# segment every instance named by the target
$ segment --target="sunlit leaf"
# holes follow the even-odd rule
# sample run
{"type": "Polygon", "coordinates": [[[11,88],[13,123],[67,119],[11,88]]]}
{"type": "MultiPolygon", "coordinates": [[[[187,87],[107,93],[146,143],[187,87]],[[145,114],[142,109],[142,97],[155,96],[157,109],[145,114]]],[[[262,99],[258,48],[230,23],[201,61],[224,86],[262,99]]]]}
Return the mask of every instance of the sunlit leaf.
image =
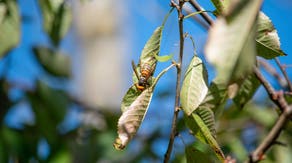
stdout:
{"type": "Polygon", "coordinates": [[[243,108],[246,103],[252,98],[256,91],[259,87],[260,86],[260,82],[256,77],[254,74],[250,74],[252,75],[247,76],[246,80],[245,78],[239,89],[236,96],[235,96],[233,100],[236,105],[241,108],[243,108]]]}
{"type": "Polygon", "coordinates": [[[141,93],[137,93],[133,85],[128,91],[123,99],[122,103],[121,108],[123,112],[118,122],[118,138],[114,141],[114,146],[117,150],[121,150],[125,148],[125,147],[129,142],[135,135],[143,120],[146,114],[151,101],[154,89],[157,83],[161,76],[169,70],[173,65],[172,65],[162,71],[155,79],[151,86],[146,89],[141,93]]]}
{"type": "Polygon", "coordinates": [[[189,146],[185,148],[186,157],[187,161],[187,163],[212,163],[212,160],[210,160],[210,157],[205,153],[197,149],[193,146],[189,146]]]}
{"type": "Polygon", "coordinates": [[[15,0],[9,0],[2,2],[1,0],[0,5],[0,58],[1,58],[10,50],[18,44],[20,37],[20,20],[18,8],[15,0]]]}
{"type": "Polygon", "coordinates": [[[63,77],[69,77],[71,73],[71,61],[70,57],[59,52],[56,52],[51,49],[44,47],[42,47],[38,46],[40,47],[35,47],[33,50],[38,60],[41,64],[44,69],[51,74],[56,76],[63,77]]]}
{"type": "Polygon", "coordinates": [[[190,115],[191,116],[185,117],[188,125],[193,132],[194,136],[204,143],[206,143],[210,145],[210,146],[213,150],[218,158],[222,161],[225,159],[224,153],[222,151],[214,136],[212,134],[208,127],[198,113],[195,112],[190,115]]]}
{"type": "Polygon", "coordinates": [[[206,69],[203,63],[199,57],[195,56],[194,56],[186,72],[184,80],[182,86],[180,94],[181,98],[181,105],[183,110],[189,115],[199,106],[204,99],[208,91],[208,78],[206,69]]]}
{"type": "Polygon", "coordinates": [[[265,58],[266,59],[270,59],[274,58],[278,56],[282,56],[287,55],[281,50],[280,46],[280,42],[279,37],[277,31],[273,25],[271,20],[270,20],[268,16],[267,16],[262,12],[259,13],[258,24],[257,22],[258,27],[256,40],[257,44],[257,51],[258,55],[265,58]]]}
{"type": "Polygon", "coordinates": [[[245,75],[251,73],[253,67],[255,63],[256,51],[255,43],[256,21],[257,15],[259,10],[261,6],[262,1],[245,0],[240,3],[236,3],[237,5],[231,3],[227,13],[223,16],[218,18],[210,30],[209,36],[206,47],[206,57],[209,62],[214,65],[217,71],[217,76],[223,83],[228,84],[244,78],[245,75]]]}
{"type": "Polygon", "coordinates": [[[72,19],[71,10],[67,5],[64,0],[38,0],[41,8],[41,10],[43,17],[43,25],[45,30],[49,35],[54,45],[58,45],[61,40],[65,35],[68,31],[71,24],[72,19]]]}

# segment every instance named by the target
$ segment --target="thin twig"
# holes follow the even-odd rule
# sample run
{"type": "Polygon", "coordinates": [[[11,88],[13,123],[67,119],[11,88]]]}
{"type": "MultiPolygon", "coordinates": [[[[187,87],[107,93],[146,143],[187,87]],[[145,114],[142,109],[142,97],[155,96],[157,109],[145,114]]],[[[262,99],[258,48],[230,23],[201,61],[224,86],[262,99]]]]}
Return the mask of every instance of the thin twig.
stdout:
{"type": "MultiPolygon", "coordinates": [[[[205,21],[210,25],[212,25],[213,21],[213,19],[205,12],[204,12],[200,13],[200,14],[205,21]]],[[[189,3],[198,11],[203,11],[204,9],[196,2],[198,1],[193,0],[189,0],[189,3]]]]}
{"type": "MultiPolygon", "coordinates": [[[[193,15],[192,18],[205,29],[208,30],[209,28],[209,24],[205,23],[207,22],[205,21],[197,16],[198,15],[193,15]]],[[[188,15],[192,13],[192,11],[188,8],[184,8],[184,10],[188,15]]]]}
{"type": "Polygon", "coordinates": [[[178,15],[179,33],[180,39],[179,58],[178,63],[176,67],[177,67],[177,71],[176,90],[175,103],[173,120],[172,121],[172,127],[168,145],[167,150],[164,156],[164,163],[168,163],[170,158],[173,147],[174,140],[176,135],[177,135],[177,127],[176,129],[178,115],[179,111],[180,95],[181,75],[181,68],[183,56],[184,43],[183,24],[183,19],[184,15],[182,13],[182,9],[185,2],[184,0],[179,0],[179,4],[178,5],[173,1],[171,1],[171,5],[177,9],[178,15]]]}
{"type": "Polygon", "coordinates": [[[275,58],[275,60],[280,69],[286,80],[288,84],[289,89],[292,93],[292,84],[288,76],[286,70],[285,72],[284,66],[282,66],[278,58],[275,58]]]}
{"type": "Polygon", "coordinates": [[[256,76],[263,85],[269,95],[271,100],[279,107],[282,112],[272,129],[262,142],[256,149],[255,151],[251,153],[249,162],[257,162],[263,159],[263,157],[265,153],[274,143],[279,136],[283,128],[291,116],[292,114],[292,106],[289,106],[286,101],[284,97],[283,91],[277,92],[275,90],[270,84],[264,77],[259,70],[255,66],[254,71],[254,72],[256,76]]]}
{"type": "Polygon", "coordinates": [[[271,75],[275,78],[282,87],[287,87],[287,83],[285,79],[279,75],[279,74],[273,66],[267,62],[261,59],[256,60],[258,61],[259,66],[261,66],[271,75]]]}

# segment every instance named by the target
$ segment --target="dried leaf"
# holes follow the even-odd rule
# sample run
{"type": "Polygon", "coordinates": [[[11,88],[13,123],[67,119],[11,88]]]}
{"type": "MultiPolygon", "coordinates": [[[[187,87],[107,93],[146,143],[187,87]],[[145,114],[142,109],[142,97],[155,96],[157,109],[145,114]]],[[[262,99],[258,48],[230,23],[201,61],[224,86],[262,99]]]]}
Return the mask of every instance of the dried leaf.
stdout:
{"type": "Polygon", "coordinates": [[[129,142],[135,135],[143,120],[146,114],[151,101],[154,89],[158,81],[163,74],[167,72],[170,68],[174,66],[173,64],[162,71],[155,79],[152,85],[146,89],[141,93],[140,93],[136,90],[135,86],[131,86],[131,87],[128,91],[123,99],[123,101],[121,107],[123,113],[120,118],[118,122],[118,138],[114,141],[114,146],[117,150],[121,150],[125,148],[125,147],[129,142]]]}

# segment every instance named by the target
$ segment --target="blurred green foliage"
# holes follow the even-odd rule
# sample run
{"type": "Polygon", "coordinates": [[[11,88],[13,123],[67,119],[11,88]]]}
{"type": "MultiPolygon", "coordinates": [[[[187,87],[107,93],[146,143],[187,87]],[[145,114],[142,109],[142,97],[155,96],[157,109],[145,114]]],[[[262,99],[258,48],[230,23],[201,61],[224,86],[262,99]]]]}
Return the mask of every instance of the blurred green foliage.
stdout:
{"type": "MultiPolygon", "coordinates": [[[[38,79],[33,83],[34,87],[27,89],[23,88],[24,98],[19,101],[15,101],[10,98],[9,92],[16,87],[5,76],[1,76],[0,83],[0,162],[50,162],[54,163],[85,162],[144,162],[148,161],[153,162],[160,162],[164,158],[153,148],[156,141],[162,139],[168,140],[168,136],[158,130],[154,130],[145,137],[139,135],[125,151],[121,152],[114,149],[112,144],[116,136],[116,127],[118,116],[114,113],[107,111],[100,111],[84,106],[71,97],[68,91],[64,89],[55,88],[42,79],[38,79]],[[34,123],[30,124],[26,124],[21,128],[13,128],[6,124],[4,120],[10,110],[19,103],[24,101],[27,102],[33,111],[34,117],[34,123]],[[96,115],[95,118],[105,122],[106,125],[102,127],[92,126],[81,122],[78,127],[68,131],[62,130],[61,126],[73,105],[80,108],[80,114],[87,114],[96,115]],[[41,142],[47,143],[47,155],[40,154],[41,142]]],[[[224,152],[235,158],[240,162],[247,160],[249,154],[261,141],[267,134],[277,118],[278,114],[265,98],[258,102],[249,102],[242,108],[232,104],[226,106],[220,121],[216,122],[217,132],[217,139],[224,152]]],[[[64,78],[70,79],[71,66],[69,56],[60,52],[59,45],[65,35],[69,29],[72,16],[70,8],[66,5],[65,0],[53,1],[55,0],[39,0],[39,6],[42,12],[44,30],[50,38],[52,45],[47,47],[36,45],[32,48],[38,62],[44,70],[58,82],[62,82],[64,78]]],[[[16,0],[0,0],[0,52],[1,62],[9,55],[9,51],[18,45],[20,34],[20,30],[21,22],[16,0]]],[[[291,139],[292,131],[292,125],[290,121],[278,141],[286,145],[279,145],[272,148],[268,153],[264,162],[274,162],[287,163],[292,161],[292,143],[291,139]]],[[[203,161],[210,162],[210,160],[217,160],[215,154],[211,151],[209,146],[192,139],[192,145],[187,144],[183,144],[186,149],[181,152],[175,152],[172,162],[192,162],[193,157],[189,156],[193,153],[203,161]]],[[[179,119],[179,133],[188,132],[185,126],[183,119],[179,119]]],[[[180,137],[183,140],[189,138],[180,137]]],[[[291,100],[291,96],[286,97],[291,100]]]]}

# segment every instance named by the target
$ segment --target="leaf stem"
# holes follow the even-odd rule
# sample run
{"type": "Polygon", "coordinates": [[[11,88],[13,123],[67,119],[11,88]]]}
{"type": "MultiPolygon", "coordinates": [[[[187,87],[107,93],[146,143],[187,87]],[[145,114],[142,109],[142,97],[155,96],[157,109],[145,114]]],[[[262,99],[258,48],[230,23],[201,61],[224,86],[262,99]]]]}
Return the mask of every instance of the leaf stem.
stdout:
{"type": "Polygon", "coordinates": [[[180,39],[179,58],[178,63],[176,67],[177,67],[177,71],[176,88],[175,103],[174,110],[174,114],[172,122],[172,127],[168,145],[167,150],[164,156],[164,163],[168,163],[170,158],[173,147],[174,140],[176,135],[177,135],[177,127],[176,129],[178,115],[179,111],[180,96],[181,76],[181,68],[183,56],[184,44],[183,24],[183,20],[184,16],[182,13],[182,9],[185,2],[184,0],[179,0],[179,4],[177,4],[173,1],[171,1],[171,6],[175,7],[177,10],[178,14],[179,34],[180,39]]]}

